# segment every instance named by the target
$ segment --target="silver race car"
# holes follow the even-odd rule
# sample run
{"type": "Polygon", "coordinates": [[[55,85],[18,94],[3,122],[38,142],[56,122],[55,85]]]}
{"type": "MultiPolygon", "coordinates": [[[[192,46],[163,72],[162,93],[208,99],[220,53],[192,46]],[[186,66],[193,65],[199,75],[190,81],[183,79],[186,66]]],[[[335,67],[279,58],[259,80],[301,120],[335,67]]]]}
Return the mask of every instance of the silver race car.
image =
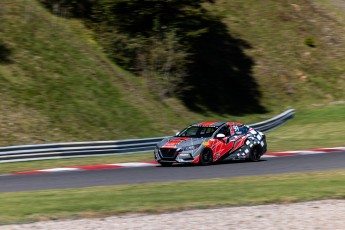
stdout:
{"type": "Polygon", "coordinates": [[[154,151],[154,159],[163,166],[170,166],[174,163],[190,163],[204,165],[209,165],[215,162],[218,162],[226,160],[240,160],[259,161],[261,157],[267,150],[267,146],[265,134],[241,123],[233,122],[203,122],[191,125],[184,129],[175,136],[166,138],[157,144],[154,151]]]}

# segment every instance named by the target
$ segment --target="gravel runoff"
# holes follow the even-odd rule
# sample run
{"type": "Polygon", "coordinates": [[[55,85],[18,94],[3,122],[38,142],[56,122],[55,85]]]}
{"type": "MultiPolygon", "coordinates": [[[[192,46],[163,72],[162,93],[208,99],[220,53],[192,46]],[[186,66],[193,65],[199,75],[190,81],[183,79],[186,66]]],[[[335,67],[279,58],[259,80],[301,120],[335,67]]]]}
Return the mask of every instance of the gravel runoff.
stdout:
{"type": "Polygon", "coordinates": [[[246,206],[212,209],[193,210],[155,215],[151,215],[135,214],[102,218],[39,222],[22,225],[14,225],[0,226],[0,230],[24,230],[29,229],[42,230],[59,230],[63,229],[76,230],[94,230],[98,229],[105,230],[137,229],[162,230],[177,229],[175,230],[186,229],[262,229],[268,230],[287,229],[326,229],[328,230],[345,229],[345,200],[324,200],[322,201],[316,201],[299,203],[272,205],[246,206]]]}

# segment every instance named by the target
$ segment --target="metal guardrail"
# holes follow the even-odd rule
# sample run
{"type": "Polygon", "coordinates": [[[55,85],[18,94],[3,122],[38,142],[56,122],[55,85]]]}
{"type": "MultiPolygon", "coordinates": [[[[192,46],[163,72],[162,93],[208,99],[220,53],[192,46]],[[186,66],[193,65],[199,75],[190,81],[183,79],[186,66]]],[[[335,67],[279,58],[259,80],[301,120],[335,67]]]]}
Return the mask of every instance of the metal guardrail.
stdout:
{"type": "Polygon", "coordinates": [[[268,120],[261,122],[249,125],[250,126],[260,131],[265,132],[269,131],[282,125],[290,119],[292,119],[295,113],[295,111],[294,109],[290,109],[286,111],[277,116],[274,117],[268,120]]]}
{"type": "MultiPolygon", "coordinates": [[[[16,146],[0,147],[0,163],[15,162],[40,160],[57,159],[81,157],[114,155],[127,154],[142,152],[152,151],[157,143],[166,137],[158,137],[156,138],[134,139],[110,141],[80,142],[76,142],[58,143],[48,144],[26,145],[16,146]]],[[[266,121],[248,125],[263,132],[271,130],[283,124],[294,116],[295,110],[291,109],[266,121]]]]}

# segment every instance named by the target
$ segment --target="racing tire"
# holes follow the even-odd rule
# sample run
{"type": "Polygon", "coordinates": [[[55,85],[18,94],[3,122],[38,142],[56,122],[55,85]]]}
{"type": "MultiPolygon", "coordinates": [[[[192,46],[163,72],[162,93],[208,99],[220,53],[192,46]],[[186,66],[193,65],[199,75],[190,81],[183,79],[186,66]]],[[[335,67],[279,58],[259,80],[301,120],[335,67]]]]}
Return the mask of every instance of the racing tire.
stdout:
{"type": "Polygon", "coordinates": [[[159,164],[163,167],[168,167],[172,166],[173,163],[171,162],[159,162],[159,164]]]}
{"type": "Polygon", "coordinates": [[[261,156],[261,152],[262,152],[260,147],[258,146],[253,146],[253,147],[250,152],[249,155],[249,161],[254,162],[260,161],[261,156]]]}
{"type": "Polygon", "coordinates": [[[203,166],[205,166],[209,165],[213,163],[213,154],[211,150],[209,149],[207,149],[203,151],[200,155],[199,164],[203,166]]]}

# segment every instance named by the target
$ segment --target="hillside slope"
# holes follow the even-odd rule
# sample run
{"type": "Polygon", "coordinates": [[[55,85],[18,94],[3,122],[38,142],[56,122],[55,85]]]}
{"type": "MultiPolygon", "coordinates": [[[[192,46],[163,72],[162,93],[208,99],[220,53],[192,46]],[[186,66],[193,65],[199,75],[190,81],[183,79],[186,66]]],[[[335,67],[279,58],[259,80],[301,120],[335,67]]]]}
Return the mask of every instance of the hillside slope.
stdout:
{"type": "MultiPolygon", "coordinates": [[[[345,21],[343,17],[336,17],[334,7],[330,7],[331,1],[294,0],[278,1],[271,0],[259,1],[252,0],[244,1],[237,0],[231,1],[219,0],[216,5],[209,4],[209,9],[216,14],[223,15],[224,21],[228,26],[230,32],[250,43],[252,48],[246,51],[255,61],[253,69],[254,75],[260,86],[263,97],[262,101],[266,109],[283,105],[288,105],[299,108],[322,103],[345,99],[344,89],[345,85],[345,21]]],[[[337,1],[337,8],[341,4],[345,6],[345,2],[337,1]]],[[[337,12],[344,15],[344,12],[337,12]]]]}
{"type": "Polygon", "coordinates": [[[90,31],[78,20],[54,16],[34,0],[5,0],[0,3],[0,134],[0,145],[27,144],[67,141],[103,140],[168,135],[190,123],[203,119],[240,120],[244,122],[252,122],[262,120],[289,107],[294,107],[298,109],[313,108],[314,104],[321,104],[339,100],[345,100],[344,90],[345,84],[345,37],[345,19],[326,11],[327,7],[318,5],[309,0],[281,1],[267,0],[263,1],[219,0],[212,4],[205,5],[206,9],[213,14],[222,16],[232,36],[245,41],[250,45],[245,50],[246,54],[254,60],[251,70],[262,95],[261,103],[270,114],[262,115],[251,115],[239,118],[224,114],[205,113],[200,115],[192,112],[175,98],[158,101],[152,96],[145,78],[136,77],[123,70],[108,59],[90,31]],[[312,38],[313,47],[305,44],[307,38],[312,38]]]}
{"type": "Polygon", "coordinates": [[[169,133],[185,124],[178,117],[182,116],[186,119],[195,120],[195,116],[182,107],[176,100],[171,100],[164,104],[154,101],[146,91],[145,82],[140,81],[111,63],[94,40],[91,33],[79,21],[57,17],[52,15],[35,1],[27,1],[15,0],[1,1],[0,48],[2,52],[0,66],[0,145],[40,143],[62,141],[105,140],[109,139],[143,137],[165,133],[169,133]]]}

